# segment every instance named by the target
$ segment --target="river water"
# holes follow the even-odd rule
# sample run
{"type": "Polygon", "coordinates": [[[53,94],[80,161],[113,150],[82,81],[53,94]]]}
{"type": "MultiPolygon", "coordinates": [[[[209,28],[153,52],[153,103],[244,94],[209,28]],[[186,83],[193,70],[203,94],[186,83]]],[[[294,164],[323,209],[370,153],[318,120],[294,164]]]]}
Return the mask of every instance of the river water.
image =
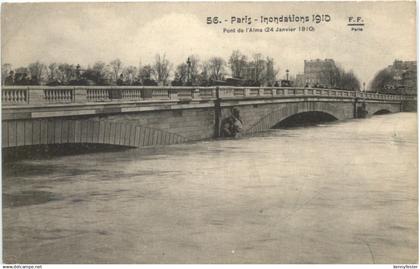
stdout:
{"type": "Polygon", "coordinates": [[[416,113],[399,113],[366,119],[337,122],[302,128],[277,129],[252,137],[246,137],[236,140],[208,141],[150,149],[135,149],[61,156],[7,162],[3,168],[3,212],[4,260],[9,263],[292,263],[416,263],[418,250],[417,179],[417,144],[416,113]]]}

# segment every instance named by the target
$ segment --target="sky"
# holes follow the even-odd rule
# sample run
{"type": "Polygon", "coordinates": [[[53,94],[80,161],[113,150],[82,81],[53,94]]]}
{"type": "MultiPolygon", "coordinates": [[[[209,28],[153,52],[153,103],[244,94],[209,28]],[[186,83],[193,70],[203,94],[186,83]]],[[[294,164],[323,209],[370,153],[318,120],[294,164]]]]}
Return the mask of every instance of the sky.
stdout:
{"type": "Polygon", "coordinates": [[[79,64],[85,67],[97,61],[109,62],[118,57],[125,65],[151,64],[156,54],[164,54],[175,65],[185,61],[189,54],[198,55],[202,61],[214,56],[221,56],[227,60],[234,49],[251,56],[256,52],[274,58],[281,78],[285,76],[285,70],[289,68],[291,76],[303,72],[304,60],[332,58],[347,70],[352,70],[361,81],[368,83],[374,76],[376,72],[391,64],[395,59],[408,60],[416,60],[415,2],[241,2],[176,2],[158,3],[147,2],[141,3],[17,3],[2,5],[1,35],[2,63],[10,63],[15,68],[37,61],[48,64],[53,62],[79,64]],[[292,22],[267,25],[274,28],[309,26],[315,27],[313,32],[224,33],[223,29],[245,29],[251,27],[263,29],[267,26],[253,20],[264,16],[309,16],[311,20],[313,14],[329,15],[330,21],[317,24],[312,22],[292,22]],[[362,32],[350,31],[349,16],[362,18],[364,24],[362,32]],[[231,24],[231,17],[252,17],[252,24],[236,23],[231,24]],[[216,24],[207,24],[207,17],[220,17],[224,23],[216,24]]]}

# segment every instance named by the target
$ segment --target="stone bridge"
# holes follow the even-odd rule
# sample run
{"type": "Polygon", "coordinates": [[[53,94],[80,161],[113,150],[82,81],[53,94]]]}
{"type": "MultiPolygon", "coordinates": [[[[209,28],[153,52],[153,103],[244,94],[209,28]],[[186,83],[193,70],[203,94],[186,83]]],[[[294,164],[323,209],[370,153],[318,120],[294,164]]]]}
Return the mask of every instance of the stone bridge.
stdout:
{"type": "Polygon", "coordinates": [[[11,148],[23,146],[77,143],[105,144],[138,147],[173,144],[218,137],[221,119],[230,116],[231,107],[238,107],[245,127],[243,133],[250,134],[267,130],[293,115],[312,113],[321,113],[338,120],[348,119],[357,117],[357,110],[365,103],[368,116],[378,113],[393,113],[407,110],[415,110],[415,97],[329,89],[277,87],[141,87],[124,86],[120,87],[82,86],[75,87],[65,86],[54,87],[40,86],[11,86],[2,88],[2,148],[11,148]]]}

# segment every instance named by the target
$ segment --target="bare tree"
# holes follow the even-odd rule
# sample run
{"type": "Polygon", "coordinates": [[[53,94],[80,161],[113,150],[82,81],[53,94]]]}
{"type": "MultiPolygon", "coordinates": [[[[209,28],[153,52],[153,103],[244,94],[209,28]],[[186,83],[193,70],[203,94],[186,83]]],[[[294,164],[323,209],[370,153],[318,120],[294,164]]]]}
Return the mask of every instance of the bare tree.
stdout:
{"type": "Polygon", "coordinates": [[[98,61],[99,62],[95,62],[92,68],[88,68],[88,69],[85,73],[87,77],[87,79],[92,80],[98,85],[105,85],[109,84],[109,80],[108,82],[106,78],[107,76],[106,64],[104,62],[98,61]]]}
{"type": "Polygon", "coordinates": [[[242,54],[239,50],[234,50],[236,51],[233,51],[229,59],[228,63],[231,69],[232,75],[232,77],[237,78],[244,78],[246,74],[247,60],[246,56],[242,54]]]}
{"type": "Polygon", "coordinates": [[[2,74],[2,85],[6,84],[5,83],[6,78],[10,75],[9,74],[12,70],[12,65],[8,63],[6,63],[2,65],[1,76],[2,74]]]}
{"type": "Polygon", "coordinates": [[[25,73],[29,74],[29,69],[26,67],[19,67],[15,69],[15,73],[25,73]]]}
{"type": "Polygon", "coordinates": [[[67,83],[74,79],[75,75],[75,69],[74,65],[70,65],[70,64],[65,63],[63,64],[59,64],[58,69],[60,73],[61,79],[59,79],[65,83],[67,83]]]}
{"type": "Polygon", "coordinates": [[[143,83],[147,80],[151,80],[154,75],[155,72],[153,68],[149,65],[144,65],[146,66],[141,67],[139,71],[139,75],[138,76],[140,81],[143,83]]]}
{"type": "Polygon", "coordinates": [[[351,69],[350,71],[346,72],[345,71],[343,75],[341,78],[342,89],[347,90],[353,90],[353,91],[361,89],[360,88],[360,82],[358,78],[355,75],[351,69]]]}
{"type": "Polygon", "coordinates": [[[37,61],[37,62],[29,64],[28,67],[32,79],[31,83],[34,84],[39,85],[43,81],[45,73],[47,69],[45,65],[46,64],[41,63],[37,61]]]}
{"type": "Polygon", "coordinates": [[[266,62],[264,77],[265,84],[268,85],[273,86],[275,83],[277,79],[277,75],[279,71],[279,70],[275,68],[274,63],[274,59],[269,57],[267,57],[265,62],[266,62]]]}
{"type": "Polygon", "coordinates": [[[106,64],[103,62],[100,61],[95,63],[94,64],[92,68],[97,74],[97,80],[105,79],[106,75],[106,64]]]}
{"type": "Polygon", "coordinates": [[[94,71],[98,72],[98,74],[102,76],[103,74],[104,76],[106,64],[104,62],[98,61],[99,62],[95,62],[92,68],[94,71]]]}
{"type": "Polygon", "coordinates": [[[209,67],[209,63],[206,61],[201,64],[201,72],[198,74],[196,82],[197,84],[202,86],[206,86],[209,84],[210,76],[209,67]]]}
{"type": "Polygon", "coordinates": [[[122,68],[122,64],[121,60],[117,58],[117,59],[114,60],[110,62],[110,66],[111,66],[113,73],[113,81],[117,81],[118,78],[120,74],[120,72],[122,68]]]}
{"type": "Polygon", "coordinates": [[[369,88],[374,91],[380,92],[383,93],[390,93],[393,91],[387,88],[389,88],[395,84],[395,83],[392,72],[387,68],[385,68],[377,73],[371,83],[369,88]]]}
{"type": "Polygon", "coordinates": [[[52,81],[56,80],[57,78],[58,64],[56,63],[52,63],[48,65],[49,75],[49,80],[52,81]]]}
{"type": "Polygon", "coordinates": [[[220,57],[214,57],[210,59],[209,58],[208,64],[209,78],[212,80],[223,80],[225,75],[225,64],[226,64],[224,59],[220,57]]]}
{"type": "Polygon", "coordinates": [[[255,83],[262,84],[264,80],[264,75],[266,64],[266,63],[262,55],[263,54],[258,53],[253,55],[253,59],[251,63],[250,62],[251,70],[251,81],[252,79],[255,83]]]}
{"type": "Polygon", "coordinates": [[[345,71],[342,67],[334,65],[323,73],[323,75],[329,85],[325,85],[323,86],[338,88],[336,89],[349,90],[356,90],[360,89],[360,82],[351,70],[349,71],[345,71]]]}
{"type": "Polygon", "coordinates": [[[172,67],[169,61],[167,60],[165,55],[161,55],[157,54],[155,58],[154,68],[156,81],[160,84],[163,85],[167,85],[168,80],[170,73],[171,67],[172,67]]]}
{"type": "Polygon", "coordinates": [[[336,64],[333,64],[329,66],[331,67],[325,69],[322,74],[326,81],[329,85],[323,85],[326,86],[335,88],[339,88],[342,87],[342,83],[341,80],[344,75],[345,75],[345,71],[340,65],[336,64]]]}
{"type": "Polygon", "coordinates": [[[183,86],[187,81],[188,69],[188,65],[185,63],[181,63],[183,64],[180,64],[176,67],[175,76],[174,80],[178,83],[182,84],[183,86]]]}
{"type": "Polygon", "coordinates": [[[26,67],[20,67],[15,69],[15,77],[14,84],[17,85],[26,85],[30,82],[26,81],[26,77],[29,73],[30,75],[29,69],[26,67]]]}
{"type": "Polygon", "coordinates": [[[128,85],[132,85],[135,79],[135,77],[137,73],[137,67],[133,66],[129,66],[124,68],[122,73],[124,74],[125,81],[128,85]]]}

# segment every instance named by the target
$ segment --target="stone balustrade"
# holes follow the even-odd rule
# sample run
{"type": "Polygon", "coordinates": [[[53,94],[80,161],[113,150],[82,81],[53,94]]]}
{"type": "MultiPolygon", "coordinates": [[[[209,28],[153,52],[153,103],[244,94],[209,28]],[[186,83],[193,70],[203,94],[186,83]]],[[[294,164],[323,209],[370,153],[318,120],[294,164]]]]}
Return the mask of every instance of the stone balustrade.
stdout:
{"type": "Polygon", "coordinates": [[[26,87],[14,87],[6,90],[2,90],[2,104],[4,105],[8,104],[12,105],[23,104],[28,104],[29,102],[28,93],[29,89],[26,87]]]}
{"type": "Polygon", "coordinates": [[[53,104],[83,104],[103,102],[148,101],[157,101],[172,100],[174,101],[215,100],[217,95],[217,90],[219,90],[219,98],[224,99],[269,98],[286,98],[308,96],[332,98],[356,98],[372,100],[396,101],[409,100],[413,100],[417,97],[374,93],[370,92],[348,91],[333,89],[307,88],[285,87],[234,87],[230,86],[210,87],[185,87],[133,86],[22,86],[2,86],[2,106],[21,106],[28,105],[41,106],[53,104]]]}

